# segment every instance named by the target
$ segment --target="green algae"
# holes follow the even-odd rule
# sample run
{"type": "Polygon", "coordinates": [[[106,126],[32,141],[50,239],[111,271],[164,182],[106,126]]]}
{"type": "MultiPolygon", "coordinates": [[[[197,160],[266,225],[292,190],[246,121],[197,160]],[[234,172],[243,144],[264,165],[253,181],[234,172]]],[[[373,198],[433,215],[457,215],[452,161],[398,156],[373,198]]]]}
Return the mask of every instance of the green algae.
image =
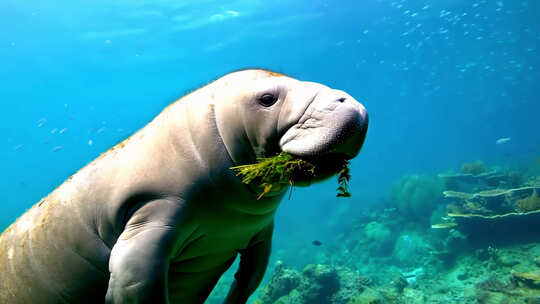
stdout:
{"type": "Polygon", "coordinates": [[[350,197],[351,195],[349,191],[348,190],[348,184],[350,180],[350,170],[348,167],[348,163],[346,162],[343,166],[341,170],[339,171],[338,180],[337,197],[350,197]]]}
{"type": "MultiPolygon", "coordinates": [[[[286,152],[282,152],[273,157],[259,158],[257,163],[237,166],[230,168],[235,171],[237,176],[241,177],[244,184],[253,184],[263,189],[257,199],[261,198],[266,194],[272,191],[278,191],[288,185],[294,186],[296,181],[308,177],[313,177],[317,175],[317,170],[319,166],[315,163],[296,157],[286,152]]],[[[339,197],[350,197],[351,195],[348,189],[348,183],[350,180],[350,172],[347,161],[343,161],[339,169],[337,195],[339,197]]]]}

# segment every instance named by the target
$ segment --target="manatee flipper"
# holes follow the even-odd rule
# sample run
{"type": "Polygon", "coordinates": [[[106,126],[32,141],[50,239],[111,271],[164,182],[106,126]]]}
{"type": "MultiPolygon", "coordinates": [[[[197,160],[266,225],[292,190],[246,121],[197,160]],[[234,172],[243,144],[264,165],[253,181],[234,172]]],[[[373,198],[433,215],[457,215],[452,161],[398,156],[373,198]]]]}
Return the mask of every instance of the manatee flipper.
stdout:
{"type": "Polygon", "coordinates": [[[179,202],[170,200],[157,200],[146,203],[135,211],[128,220],[124,229],[112,250],[109,263],[110,278],[105,302],[109,304],[130,303],[169,303],[168,296],[168,273],[171,256],[177,240],[178,229],[176,227],[181,207],[179,202]]]}
{"type": "Polygon", "coordinates": [[[246,303],[250,295],[255,291],[262,280],[267,267],[271,251],[271,246],[273,227],[273,221],[263,230],[254,237],[247,248],[240,251],[240,261],[238,270],[235,275],[235,279],[231,287],[224,303],[227,304],[235,304],[246,303]]]}

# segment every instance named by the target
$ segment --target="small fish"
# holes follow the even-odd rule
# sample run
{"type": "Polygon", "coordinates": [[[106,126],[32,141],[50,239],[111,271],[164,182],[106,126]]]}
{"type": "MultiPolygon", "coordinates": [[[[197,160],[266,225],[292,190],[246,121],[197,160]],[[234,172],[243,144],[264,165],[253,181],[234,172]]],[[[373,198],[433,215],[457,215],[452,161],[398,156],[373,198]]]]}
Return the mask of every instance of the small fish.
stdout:
{"type": "Polygon", "coordinates": [[[57,133],[62,134],[67,131],[67,128],[64,128],[62,129],[57,133]]]}
{"type": "Polygon", "coordinates": [[[312,240],[312,244],[315,246],[321,246],[322,244],[322,242],[318,240],[314,240],[313,242],[312,240]]]}
{"type": "Polygon", "coordinates": [[[88,145],[91,146],[93,145],[93,142],[91,138],[88,142],[88,145]]]}
{"type": "Polygon", "coordinates": [[[17,145],[13,148],[15,151],[20,150],[23,146],[23,144],[19,144],[17,145]]]}
{"type": "Polygon", "coordinates": [[[501,138],[497,139],[495,143],[499,145],[502,144],[509,142],[512,138],[510,137],[503,137],[505,138],[501,138]]]}
{"type": "Polygon", "coordinates": [[[52,134],[56,134],[56,133],[58,130],[58,128],[53,128],[55,129],[52,129],[50,133],[52,134]]]}
{"type": "Polygon", "coordinates": [[[53,149],[53,152],[56,152],[61,150],[65,147],[60,145],[59,146],[55,146],[53,149]]]}
{"type": "Polygon", "coordinates": [[[46,122],[46,118],[41,118],[38,122],[38,127],[42,127],[46,122]]]}

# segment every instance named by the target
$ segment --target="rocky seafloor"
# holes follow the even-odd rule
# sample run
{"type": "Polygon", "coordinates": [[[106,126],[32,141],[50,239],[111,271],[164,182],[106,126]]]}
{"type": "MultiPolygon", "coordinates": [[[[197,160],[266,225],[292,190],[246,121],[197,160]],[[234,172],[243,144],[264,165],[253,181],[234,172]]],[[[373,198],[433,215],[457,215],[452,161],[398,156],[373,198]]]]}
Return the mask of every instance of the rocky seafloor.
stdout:
{"type": "Polygon", "coordinates": [[[528,174],[497,168],[487,168],[480,161],[463,165],[460,171],[443,173],[435,176],[417,175],[406,176],[396,183],[386,201],[363,211],[339,236],[317,248],[317,256],[297,256],[296,261],[285,256],[269,267],[270,280],[264,282],[250,303],[263,304],[319,304],[390,304],[453,303],[504,304],[540,304],[540,177],[537,168],[528,174]]]}
{"type": "MultiPolygon", "coordinates": [[[[258,304],[275,303],[285,304],[320,303],[344,304],[423,303],[540,303],[540,243],[532,243],[513,245],[502,248],[488,247],[461,254],[455,257],[446,257],[453,260],[442,259],[435,253],[430,253],[430,246],[424,243],[418,245],[427,247],[410,256],[411,262],[408,267],[400,264],[394,257],[369,259],[364,262],[351,263],[346,261],[324,264],[309,264],[299,271],[280,262],[276,265],[270,282],[260,290],[258,299],[253,302],[258,304]]],[[[352,260],[357,253],[349,251],[347,259],[352,260]]]]}

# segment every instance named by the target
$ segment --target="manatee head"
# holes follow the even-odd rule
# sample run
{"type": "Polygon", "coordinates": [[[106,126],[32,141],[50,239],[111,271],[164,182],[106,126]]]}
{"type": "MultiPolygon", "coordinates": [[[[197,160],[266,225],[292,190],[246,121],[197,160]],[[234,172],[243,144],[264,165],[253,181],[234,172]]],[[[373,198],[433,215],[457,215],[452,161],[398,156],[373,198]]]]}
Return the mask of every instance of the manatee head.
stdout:
{"type": "Polygon", "coordinates": [[[226,147],[235,165],[254,163],[258,158],[272,156],[282,151],[328,167],[327,172],[320,172],[315,180],[324,179],[336,173],[336,168],[330,164],[339,161],[354,158],[359,152],[363,144],[368,126],[368,117],[366,109],[350,95],[340,90],[332,89],[319,83],[302,81],[280,74],[265,70],[252,69],[234,72],[219,79],[213,84],[217,87],[214,98],[216,125],[226,147]]]}

